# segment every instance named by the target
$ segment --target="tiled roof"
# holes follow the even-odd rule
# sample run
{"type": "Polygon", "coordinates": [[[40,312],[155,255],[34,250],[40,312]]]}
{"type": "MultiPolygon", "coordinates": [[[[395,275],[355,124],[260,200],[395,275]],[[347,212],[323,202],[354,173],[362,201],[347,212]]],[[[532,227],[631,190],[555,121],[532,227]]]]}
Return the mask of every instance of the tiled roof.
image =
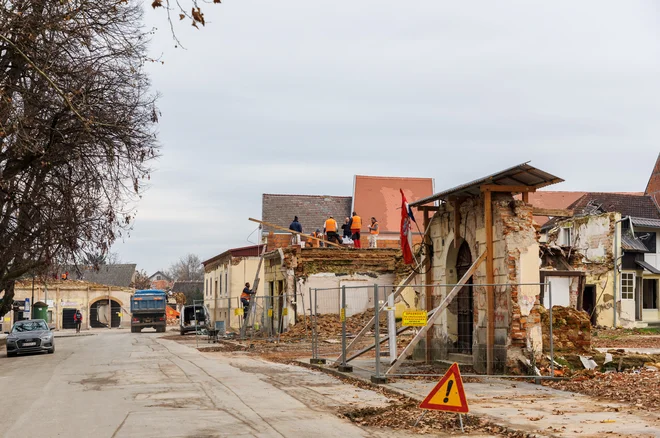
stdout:
{"type": "MultiPolygon", "coordinates": [[[[434,195],[434,183],[432,178],[385,177],[356,175],[354,187],[354,210],[363,218],[363,229],[365,231],[370,217],[375,217],[379,223],[380,233],[392,233],[399,234],[401,215],[401,197],[400,190],[402,188],[409,203],[434,195]]],[[[422,219],[422,214],[416,209],[412,209],[421,227],[422,219]]]]}
{"type": "Polygon", "coordinates": [[[631,219],[634,226],[652,228],[660,228],[660,220],[658,219],[652,219],[642,218],[632,217],[631,219]]]}
{"type": "Polygon", "coordinates": [[[172,287],[172,292],[178,292],[189,293],[203,291],[204,287],[204,281],[175,281],[172,287]]]}
{"type": "Polygon", "coordinates": [[[205,261],[202,262],[202,265],[206,266],[224,258],[230,255],[233,257],[257,257],[261,256],[263,249],[264,245],[254,245],[243,247],[230,249],[205,261]]]}
{"type": "Polygon", "coordinates": [[[130,287],[136,270],[136,264],[113,264],[111,265],[101,265],[96,269],[92,266],[80,266],[76,269],[72,267],[68,270],[72,279],[82,280],[93,283],[111,286],[130,287]]]}
{"type": "Polygon", "coordinates": [[[624,217],[628,216],[647,219],[660,219],[660,211],[651,197],[647,196],[613,193],[588,193],[582,197],[567,208],[574,210],[576,214],[587,213],[591,210],[597,208],[603,212],[615,212],[620,213],[624,217]]]}
{"type": "Polygon", "coordinates": [[[163,280],[171,281],[171,278],[166,274],[161,271],[157,271],[148,278],[152,281],[159,275],[161,276],[163,280]]]}
{"type": "MultiPolygon", "coordinates": [[[[288,229],[289,225],[293,220],[294,216],[298,216],[304,233],[310,233],[317,229],[322,229],[327,218],[331,215],[335,218],[339,225],[343,224],[345,217],[350,216],[352,201],[352,197],[334,196],[300,195],[270,194],[263,194],[262,201],[262,220],[288,229]]],[[[264,231],[270,231],[269,227],[264,227],[264,231]]]]}
{"type": "Polygon", "coordinates": [[[647,248],[641,240],[637,239],[629,232],[622,232],[622,239],[621,246],[623,250],[631,252],[640,252],[647,253],[651,251],[647,248]]]}

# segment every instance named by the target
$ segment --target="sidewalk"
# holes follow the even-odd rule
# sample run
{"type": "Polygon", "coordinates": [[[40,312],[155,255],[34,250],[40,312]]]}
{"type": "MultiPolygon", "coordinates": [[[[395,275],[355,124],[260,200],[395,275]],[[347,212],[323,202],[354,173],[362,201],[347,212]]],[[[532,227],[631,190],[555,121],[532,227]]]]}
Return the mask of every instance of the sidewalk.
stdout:
{"type": "MultiPolygon", "coordinates": [[[[615,436],[660,437],[660,415],[614,402],[610,403],[582,395],[548,388],[530,383],[497,379],[483,379],[482,383],[465,383],[465,389],[471,413],[499,425],[541,436],[570,437],[594,437],[608,435],[615,436]]],[[[398,379],[381,386],[421,402],[438,382],[398,379]]],[[[301,364],[370,383],[371,373],[356,368],[354,373],[341,373],[327,365],[323,366],[311,365],[306,361],[301,364]]]]}

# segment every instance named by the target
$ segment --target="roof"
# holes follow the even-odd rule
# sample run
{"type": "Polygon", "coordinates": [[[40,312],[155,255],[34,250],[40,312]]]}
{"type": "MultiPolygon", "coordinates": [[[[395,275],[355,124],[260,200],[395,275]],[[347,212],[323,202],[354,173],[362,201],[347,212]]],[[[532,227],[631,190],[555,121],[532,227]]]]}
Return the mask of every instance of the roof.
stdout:
{"type": "Polygon", "coordinates": [[[658,219],[650,219],[644,218],[632,217],[631,220],[634,226],[650,228],[660,228],[660,220],[658,219]]]}
{"type": "Polygon", "coordinates": [[[353,202],[353,208],[363,219],[363,224],[367,225],[369,217],[374,217],[378,220],[380,233],[394,233],[398,235],[400,231],[401,211],[401,198],[400,189],[402,189],[409,203],[430,196],[434,193],[434,182],[432,178],[389,177],[356,175],[354,183],[353,202]]]}
{"type": "Polygon", "coordinates": [[[640,252],[647,253],[651,251],[647,248],[642,241],[636,238],[629,232],[623,232],[621,240],[621,246],[624,251],[631,252],[640,252]]]}
{"type": "Polygon", "coordinates": [[[235,257],[260,257],[263,250],[264,245],[254,245],[243,247],[230,249],[205,261],[201,264],[205,266],[222,259],[228,256],[235,257]]]}
{"type": "Polygon", "coordinates": [[[481,192],[481,186],[486,184],[530,187],[538,189],[557,183],[563,182],[564,180],[553,175],[538,169],[530,165],[526,162],[499,172],[435,194],[429,197],[420,200],[411,204],[411,206],[419,206],[439,200],[446,201],[449,196],[478,196],[481,192]]]}
{"type": "MultiPolygon", "coordinates": [[[[339,224],[343,223],[344,218],[350,216],[352,203],[352,197],[346,196],[302,195],[270,194],[262,194],[262,220],[288,229],[289,225],[293,220],[294,216],[298,216],[304,232],[311,232],[317,229],[322,229],[327,218],[331,215],[336,219],[339,224]]],[[[263,231],[270,231],[269,227],[265,226],[263,231]]]]}
{"type": "Polygon", "coordinates": [[[204,287],[204,281],[175,281],[172,287],[171,291],[174,292],[190,293],[194,292],[203,291],[204,287]]]}
{"type": "Polygon", "coordinates": [[[608,213],[618,212],[624,217],[628,216],[643,219],[653,219],[660,220],[660,211],[650,196],[629,194],[611,193],[588,193],[569,206],[576,214],[600,211],[608,213]]]}
{"type": "Polygon", "coordinates": [[[153,280],[157,275],[161,275],[166,280],[171,281],[171,277],[165,273],[161,271],[157,271],[149,277],[149,280],[153,280]]]}
{"type": "Polygon", "coordinates": [[[131,287],[137,264],[105,264],[99,266],[97,270],[94,266],[82,266],[69,268],[70,277],[77,280],[83,280],[92,283],[103,285],[123,287],[131,287]]]}
{"type": "Polygon", "coordinates": [[[653,266],[646,262],[642,260],[635,260],[636,264],[641,267],[650,272],[653,274],[660,274],[660,270],[659,270],[653,266]]]}

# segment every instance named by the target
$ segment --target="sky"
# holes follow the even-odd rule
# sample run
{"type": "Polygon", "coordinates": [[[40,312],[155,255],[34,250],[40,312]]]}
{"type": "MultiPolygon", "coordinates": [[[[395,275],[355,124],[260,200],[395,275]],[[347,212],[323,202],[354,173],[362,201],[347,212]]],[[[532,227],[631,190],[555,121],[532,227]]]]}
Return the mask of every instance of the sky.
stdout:
{"type": "Polygon", "coordinates": [[[158,127],[161,152],[148,188],[137,205],[137,219],[129,236],[116,243],[112,251],[150,273],[166,268],[189,252],[205,260],[228,249],[257,243],[256,225],[247,218],[260,218],[262,193],[352,195],[353,175],[432,177],[437,192],[527,161],[567,181],[551,189],[589,191],[643,191],[660,149],[660,67],[660,5],[653,1],[497,1],[442,2],[435,0],[336,0],[328,3],[305,0],[228,0],[204,6],[206,26],[196,30],[187,19],[175,24],[175,30],[185,49],[175,47],[163,9],[145,8],[146,26],[157,28],[149,54],[164,61],[147,66],[162,114],[158,127]]]}

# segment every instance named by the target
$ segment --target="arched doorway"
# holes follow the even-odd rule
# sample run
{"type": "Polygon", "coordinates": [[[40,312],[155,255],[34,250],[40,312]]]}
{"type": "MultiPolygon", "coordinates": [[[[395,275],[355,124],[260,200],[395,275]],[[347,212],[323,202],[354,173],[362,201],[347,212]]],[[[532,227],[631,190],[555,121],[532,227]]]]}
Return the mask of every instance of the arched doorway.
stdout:
{"type": "Polygon", "coordinates": [[[107,328],[109,321],[112,328],[116,328],[120,326],[120,318],[119,314],[121,311],[121,304],[114,300],[111,300],[111,306],[109,310],[108,305],[108,299],[103,299],[93,303],[90,307],[90,315],[89,319],[91,328],[107,328]]]}
{"type": "MultiPolygon", "coordinates": [[[[472,354],[474,323],[473,281],[471,277],[467,282],[467,286],[463,287],[456,297],[457,305],[457,329],[458,336],[454,351],[455,353],[466,354],[472,354]]],[[[472,255],[468,244],[464,241],[460,247],[458,252],[456,264],[457,278],[460,280],[467,272],[472,264],[472,255]]]]}

